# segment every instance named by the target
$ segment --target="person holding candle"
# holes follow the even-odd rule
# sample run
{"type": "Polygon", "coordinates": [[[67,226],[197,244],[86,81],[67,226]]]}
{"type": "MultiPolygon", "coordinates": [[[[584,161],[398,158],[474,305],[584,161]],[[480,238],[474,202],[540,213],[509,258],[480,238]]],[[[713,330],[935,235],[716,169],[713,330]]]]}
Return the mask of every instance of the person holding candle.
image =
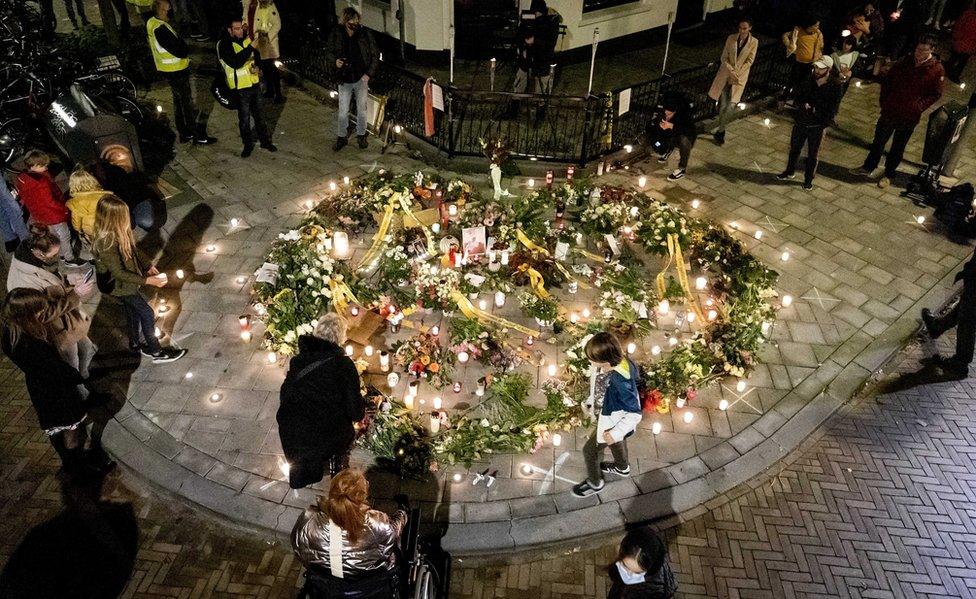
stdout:
{"type": "Polygon", "coordinates": [[[601,492],[605,485],[603,474],[610,473],[625,477],[631,474],[627,455],[626,438],[632,434],[642,419],[642,412],[637,383],[639,375],[638,367],[625,354],[617,338],[610,332],[599,332],[588,339],[584,346],[584,353],[591,362],[590,402],[602,397],[602,404],[595,432],[584,445],[583,452],[588,474],[587,479],[573,487],[572,492],[574,496],[582,498],[601,492]],[[600,458],[606,446],[610,448],[614,461],[601,463],[600,458]]]}
{"type": "Polygon", "coordinates": [[[332,476],[347,467],[349,456],[355,436],[354,424],[365,417],[365,403],[361,390],[360,376],[354,363],[342,347],[346,340],[347,323],[339,314],[329,313],[318,319],[312,334],[299,336],[298,352],[292,359],[280,392],[280,402],[277,418],[282,449],[291,466],[289,472],[289,483],[292,488],[300,488],[319,482],[323,478],[327,464],[332,476]]]}
{"type": "Polygon", "coordinates": [[[116,196],[108,194],[99,201],[96,211],[92,249],[96,265],[98,285],[102,292],[117,298],[121,301],[126,320],[130,350],[151,358],[154,364],[170,363],[180,359],[186,354],[186,350],[171,347],[163,348],[155,334],[155,314],[140,290],[144,284],[162,288],[167,282],[166,276],[158,271],[155,266],[142,267],[130,224],[131,220],[129,209],[125,202],[116,196]]]}

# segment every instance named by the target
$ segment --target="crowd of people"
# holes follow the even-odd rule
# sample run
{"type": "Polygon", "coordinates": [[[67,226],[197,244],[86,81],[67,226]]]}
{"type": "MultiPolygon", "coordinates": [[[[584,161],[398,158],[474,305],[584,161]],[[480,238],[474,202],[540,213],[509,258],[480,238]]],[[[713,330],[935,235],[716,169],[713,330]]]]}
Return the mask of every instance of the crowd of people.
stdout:
{"type": "MultiPolygon", "coordinates": [[[[862,165],[851,168],[856,175],[875,180],[878,187],[888,188],[900,165],[907,145],[924,113],[944,95],[946,77],[958,84],[972,52],[976,51],[976,9],[972,0],[960,7],[951,21],[942,20],[942,9],[933,10],[929,31],[915,29],[904,21],[922,10],[917,2],[905,2],[885,13],[870,1],[847,13],[840,29],[827,37],[821,29],[821,17],[809,14],[800,17],[796,25],[780,36],[789,72],[781,100],[793,110],[793,122],[785,169],[776,177],[784,181],[794,179],[801,151],[806,148],[802,189],[811,191],[827,130],[834,125],[843,99],[855,77],[880,84],[880,112],[869,151],[862,165]],[[944,58],[937,55],[940,43],[935,30],[951,28],[950,51],[944,58]],[[882,175],[876,173],[890,140],[882,175]]],[[[726,129],[749,84],[749,75],[757,53],[758,41],[752,34],[752,18],[744,15],[738,19],[737,31],[727,37],[708,96],[718,106],[711,132],[716,145],[726,143],[726,129]]],[[[666,163],[675,149],[680,157],[678,167],[668,174],[669,181],[684,178],[698,131],[694,120],[696,108],[682,91],[669,91],[663,95],[657,112],[649,122],[647,137],[662,163],[666,163]]]]}

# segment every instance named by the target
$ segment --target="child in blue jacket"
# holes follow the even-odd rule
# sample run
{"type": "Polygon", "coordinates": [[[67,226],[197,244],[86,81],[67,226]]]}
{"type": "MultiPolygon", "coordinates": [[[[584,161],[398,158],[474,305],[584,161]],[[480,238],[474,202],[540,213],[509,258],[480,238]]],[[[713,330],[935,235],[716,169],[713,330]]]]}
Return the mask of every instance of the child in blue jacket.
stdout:
{"type": "Polygon", "coordinates": [[[610,473],[624,477],[630,475],[630,467],[627,456],[626,437],[633,433],[642,418],[642,414],[637,385],[638,367],[626,357],[617,338],[609,332],[601,332],[594,335],[586,344],[584,350],[586,355],[596,368],[591,386],[593,397],[604,396],[595,432],[582,448],[588,474],[587,479],[573,487],[572,493],[580,498],[599,493],[604,487],[603,473],[610,473]],[[609,447],[613,458],[613,462],[600,462],[605,447],[609,447]]]}

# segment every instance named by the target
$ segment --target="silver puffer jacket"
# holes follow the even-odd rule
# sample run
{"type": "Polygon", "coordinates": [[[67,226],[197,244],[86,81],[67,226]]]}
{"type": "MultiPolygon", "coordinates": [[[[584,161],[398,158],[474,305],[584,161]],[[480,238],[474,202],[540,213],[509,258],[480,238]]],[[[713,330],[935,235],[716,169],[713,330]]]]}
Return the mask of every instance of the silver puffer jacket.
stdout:
{"type": "MultiPolygon", "coordinates": [[[[344,577],[356,577],[373,570],[389,569],[394,566],[394,550],[407,517],[406,512],[398,511],[391,517],[385,513],[377,510],[369,510],[366,514],[366,530],[355,545],[349,545],[345,531],[342,532],[342,569],[344,577]]],[[[292,546],[298,558],[306,567],[315,566],[327,572],[330,570],[330,532],[328,515],[313,506],[306,509],[298,519],[292,533],[292,546]]]]}

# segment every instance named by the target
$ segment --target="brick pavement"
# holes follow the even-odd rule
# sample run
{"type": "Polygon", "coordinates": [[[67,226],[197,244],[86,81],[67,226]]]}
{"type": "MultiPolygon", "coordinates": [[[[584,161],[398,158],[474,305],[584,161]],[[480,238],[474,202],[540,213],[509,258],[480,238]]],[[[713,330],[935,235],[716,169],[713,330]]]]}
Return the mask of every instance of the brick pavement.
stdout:
{"type": "MultiPolygon", "coordinates": [[[[730,494],[735,499],[687,515],[683,522],[661,522],[683,597],[970,597],[976,594],[976,545],[973,541],[976,465],[972,449],[976,432],[976,384],[973,379],[957,383],[934,383],[884,394],[884,388],[898,388],[901,374],[915,372],[925,348],[915,344],[886,369],[892,372],[878,383],[881,392],[856,400],[776,467],[730,494]]],[[[133,502],[140,529],[140,543],[134,573],[122,597],[293,597],[300,570],[287,548],[258,534],[236,528],[145,486],[137,475],[127,472],[114,476],[107,488],[111,500],[133,502]]],[[[0,562],[4,562],[30,528],[53,516],[60,507],[55,455],[39,433],[19,376],[8,363],[1,363],[0,389],[9,400],[0,404],[0,517],[7,531],[0,539],[0,562]]],[[[510,565],[479,566],[455,559],[452,599],[535,596],[544,599],[562,599],[606,596],[605,566],[614,558],[616,535],[563,551],[507,556],[510,565]]],[[[952,339],[942,341],[943,351],[952,339]]]]}

